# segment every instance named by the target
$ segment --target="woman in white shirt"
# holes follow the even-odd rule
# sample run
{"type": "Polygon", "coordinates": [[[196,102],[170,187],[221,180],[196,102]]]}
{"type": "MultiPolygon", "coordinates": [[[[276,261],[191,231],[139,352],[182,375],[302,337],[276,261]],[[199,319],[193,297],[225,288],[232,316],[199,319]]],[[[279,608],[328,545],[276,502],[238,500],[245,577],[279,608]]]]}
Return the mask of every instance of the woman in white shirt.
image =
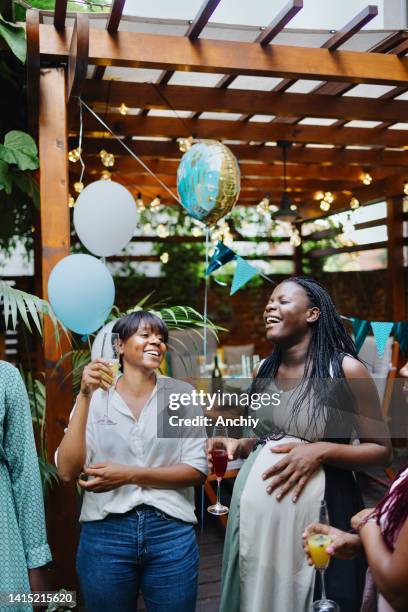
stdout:
{"type": "MultiPolygon", "coordinates": [[[[166,438],[162,432],[163,422],[168,423],[168,398],[173,393],[191,393],[192,387],[180,381],[157,375],[156,371],[165,355],[168,331],[163,321],[151,313],[140,311],[121,318],[112,329],[120,338],[119,348],[123,373],[109,393],[109,416],[114,424],[106,424],[103,419],[106,403],[106,392],[114,382],[112,369],[106,360],[94,359],[84,370],[80,391],[66,432],[58,451],[57,462],[59,474],[64,481],[77,480],[85,491],[80,520],[82,524],[77,563],[80,584],[88,612],[124,612],[136,609],[138,594],[142,592],[148,612],[193,612],[195,608],[198,571],[198,550],[193,525],[196,521],[194,510],[194,485],[201,485],[205,480],[207,468],[202,432],[192,431],[182,436],[179,429],[169,428],[166,438]]],[[[183,409],[192,417],[193,405],[183,409]]]]}

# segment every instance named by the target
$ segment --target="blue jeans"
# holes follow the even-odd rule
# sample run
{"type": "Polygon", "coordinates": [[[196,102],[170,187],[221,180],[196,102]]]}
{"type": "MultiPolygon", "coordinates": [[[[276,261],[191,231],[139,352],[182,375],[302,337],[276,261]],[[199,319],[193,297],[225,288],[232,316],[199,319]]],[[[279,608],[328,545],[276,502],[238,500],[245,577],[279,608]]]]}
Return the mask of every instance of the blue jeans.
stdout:
{"type": "Polygon", "coordinates": [[[194,612],[196,603],[198,574],[198,549],[193,525],[176,520],[160,511],[148,506],[139,506],[125,514],[111,514],[102,520],[83,523],[77,557],[77,568],[81,589],[87,612],[130,612],[136,610],[139,591],[142,592],[147,612],[194,612]]]}

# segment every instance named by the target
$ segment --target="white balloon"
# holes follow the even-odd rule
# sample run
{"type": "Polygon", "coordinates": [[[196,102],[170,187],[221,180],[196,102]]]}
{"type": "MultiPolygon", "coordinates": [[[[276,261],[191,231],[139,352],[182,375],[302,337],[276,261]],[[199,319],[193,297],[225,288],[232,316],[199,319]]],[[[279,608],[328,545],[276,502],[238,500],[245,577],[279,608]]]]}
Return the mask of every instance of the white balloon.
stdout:
{"type": "Polygon", "coordinates": [[[113,320],[108,323],[101,328],[97,334],[93,342],[91,352],[91,359],[93,360],[101,357],[102,346],[105,333],[106,334],[112,332],[112,329],[115,324],[117,320],[113,320]]]}
{"type": "Polygon", "coordinates": [[[74,225],[79,238],[86,248],[92,253],[99,256],[108,256],[116,254],[122,250],[131,239],[134,233],[138,217],[134,199],[131,193],[122,185],[112,181],[101,180],[88,184],[78,197],[74,211],[74,225]]]}

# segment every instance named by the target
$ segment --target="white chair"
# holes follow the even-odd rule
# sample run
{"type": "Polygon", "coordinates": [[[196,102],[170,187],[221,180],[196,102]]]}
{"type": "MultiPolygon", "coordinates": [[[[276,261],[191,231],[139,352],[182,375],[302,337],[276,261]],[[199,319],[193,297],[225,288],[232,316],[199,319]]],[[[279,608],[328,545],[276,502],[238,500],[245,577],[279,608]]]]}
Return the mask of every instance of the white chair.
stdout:
{"type": "MultiPolygon", "coordinates": [[[[380,400],[383,416],[387,422],[389,419],[389,411],[390,411],[394,380],[397,376],[399,355],[399,343],[391,337],[388,338],[384,354],[380,357],[377,351],[374,336],[367,336],[359,352],[359,356],[371,374],[375,382],[380,400]]],[[[392,480],[395,475],[391,468],[386,468],[387,477],[392,480]]],[[[372,479],[388,486],[388,484],[374,478],[372,479]]]]}
{"type": "MultiPolygon", "coordinates": [[[[169,334],[169,345],[170,375],[176,378],[194,378],[200,376],[199,356],[203,355],[204,343],[203,336],[204,332],[202,328],[181,330],[171,330],[169,334]]],[[[207,339],[206,364],[212,364],[218,344],[217,337],[211,329],[207,329],[207,339]]]]}
{"type": "Polygon", "coordinates": [[[384,402],[388,379],[393,367],[392,361],[394,341],[392,337],[388,338],[383,356],[379,356],[376,346],[374,336],[367,336],[360,350],[358,355],[367,368],[374,380],[376,385],[381,405],[383,406],[383,414],[384,412],[384,402]]]}

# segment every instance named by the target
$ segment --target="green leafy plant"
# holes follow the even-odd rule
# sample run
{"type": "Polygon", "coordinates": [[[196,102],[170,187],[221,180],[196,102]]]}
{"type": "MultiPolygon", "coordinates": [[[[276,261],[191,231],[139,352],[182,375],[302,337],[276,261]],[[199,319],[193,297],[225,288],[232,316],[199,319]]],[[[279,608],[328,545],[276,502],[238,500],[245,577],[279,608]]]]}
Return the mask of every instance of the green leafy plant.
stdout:
{"type": "Polygon", "coordinates": [[[49,302],[29,293],[11,287],[4,281],[0,280],[0,302],[3,306],[5,329],[9,328],[16,329],[18,317],[19,315],[31,333],[32,331],[30,321],[34,323],[36,329],[42,336],[45,315],[49,316],[50,320],[52,321],[57,342],[59,342],[60,334],[60,326],[65,329],[56,317],[49,302]],[[11,325],[8,324],[11,319],[11,325]]]}
{"type": "Polygon", "coordinates": [[[15,56],[24,64],[26,60],[26,41],[25,30],[23,27],[11,22],[7,21],[0,15],[0,35],[6,43],[15,56]]]}

